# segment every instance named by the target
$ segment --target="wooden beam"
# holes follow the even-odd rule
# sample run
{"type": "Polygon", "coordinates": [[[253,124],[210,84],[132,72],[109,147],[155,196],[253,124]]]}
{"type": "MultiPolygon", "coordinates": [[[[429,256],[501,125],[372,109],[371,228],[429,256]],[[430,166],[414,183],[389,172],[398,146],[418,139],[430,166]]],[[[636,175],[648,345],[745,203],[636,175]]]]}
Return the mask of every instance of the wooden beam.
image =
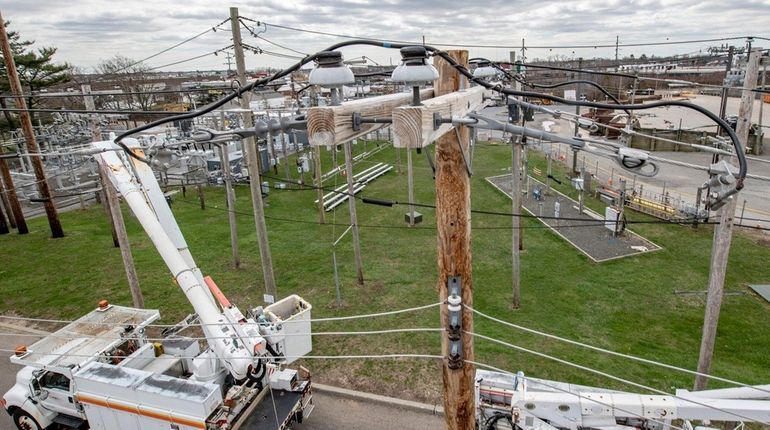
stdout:
{"type": "MultiPolygon", "coordinates": [[[[388,125],[387,123],[363,123],[358,131],[353,130],[353,124],[352,117],[355,112],[366,118],[373,118],[390,120],[394,109],[400,106],[408,104],[412,101],[412,92],[392,94],[350,101],[337,106],[311,107],[308,112],[308,121],[307,125],[310,144],[314,146],[326,146],[339,145],[388,125]]],[[[433,89],[425,89],[420,92],[422,100],[431,99],[433,95],[433,89]]]]}
{"type": "MultiPolygon", "coordinates": [[[[475,367],[467,361],[474,361],[473,337],[467,333],[473,333],[473,288],[471,248],[470,178],[467,172],[463,152],[468,151],[470,142],[469,129],[461,125],[456,133],[449,133],[436,140],[435,160],[436,166],[436,208],[438,275],[437,289],[441,303],[446,303],[448,296],[447,282],[452,276],[460,279],[462,304],[468,306],[462,308],[462,355],[460,363],[450,363],[448,359],[443,360],[443,394],[446,430],[476,430],[475,419],[474,393],[475,367]]],[[[438,94],[451,93],[467,85],[467,81],[446,61],[436,57],[435,64],[439,71],[439,78],[435,87],[438,94]]],[[[448,51],[449,55],[461,65],[468,66],[468,51],[448,51]]],[[[441,305],[440,315],[442,327],[450,329],[448,305],[441,305]]],[[[442,356],[450,357],[450,341],[447,333],[442,338],[442,356]]]]}
{"type": "Polygon", "coordinates": [[[491,91],[478,86],[468,89],[454,92],[424,101],[421,106],[404,106],[393,110],[394,147],[415,148],[421,148],[430,145],[437,139],[453,129],[452,123],[442,123],[438,128],[434,129],[434,114],[438,114],[444,119],[449,119],[453,116],[463,116],[486,105],[483,97],[491,95],[491,91]]]}

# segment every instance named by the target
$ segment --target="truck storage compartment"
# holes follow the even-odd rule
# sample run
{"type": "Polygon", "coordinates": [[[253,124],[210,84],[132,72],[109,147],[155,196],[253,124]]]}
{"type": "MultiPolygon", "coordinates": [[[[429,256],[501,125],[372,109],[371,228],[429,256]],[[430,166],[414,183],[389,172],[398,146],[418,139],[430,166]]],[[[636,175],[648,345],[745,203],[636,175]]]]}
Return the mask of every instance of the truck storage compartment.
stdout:
{"type": "Polygon", "coordinates": [[[283,331],[285,335],[283,349],[287,358],[285,363],[289,364],[312,351],[311,320],[311,312],[312,306],[298,295],[291,295],[265,308],[265,314],[272,322],[281,323],[283,326],[283,331]]]}
{"type": "Polygon", "coordinates": [[[206,419],[223,403],[219,388],[217,385],[156,374],[142,370],[93,362],[77,372],[74,376],[78,401],[82,403],[91,428],[109,430],[120,428],[165,429],[172,428],[185,429],[204,428],[206,419]]]}

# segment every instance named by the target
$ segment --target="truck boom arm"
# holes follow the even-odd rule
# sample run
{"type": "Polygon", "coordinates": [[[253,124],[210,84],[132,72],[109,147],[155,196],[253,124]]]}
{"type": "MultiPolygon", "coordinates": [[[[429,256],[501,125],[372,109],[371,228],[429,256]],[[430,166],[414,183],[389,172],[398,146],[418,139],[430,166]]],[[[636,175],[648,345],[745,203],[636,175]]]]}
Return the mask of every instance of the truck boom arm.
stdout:
{"type": "MultiPolygon", "coordinates": [[[[150,167],[120,151],[106,151],[95,155],[96,161],[106,166],[108,178],[122,196],[148,235],[172,274],[174,279],[192,305],[199,317],[203,331],[214,354],[237,381],[248,376],[255,364],[259,364],[265,349],[265,340],[259,333],[258,325],[252,320],[248,320],[233,306],[223,312],[218,306],[188,250],[187,245],[150,167]]],[[[134,138],[123,140],[136,155],[143,156],[143,152],[134,138]]],[[[93,143],[93,147],[102,149],[116,147],[111,141],[93,143]]]]}

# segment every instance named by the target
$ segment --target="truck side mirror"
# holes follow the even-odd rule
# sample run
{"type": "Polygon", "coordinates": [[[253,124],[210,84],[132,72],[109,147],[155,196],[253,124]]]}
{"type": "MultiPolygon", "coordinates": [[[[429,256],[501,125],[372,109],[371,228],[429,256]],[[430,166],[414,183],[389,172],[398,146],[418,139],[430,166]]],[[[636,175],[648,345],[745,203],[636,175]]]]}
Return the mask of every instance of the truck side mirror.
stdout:
{"type": "Polygon", "coordinates": [[[40,382],[38,378],[33,378],[30,383],[31,387],[31,392],[34,398],[41,401],[45,400],[48,396],[48,392],[43,390],[40,385],[40,382]]]}

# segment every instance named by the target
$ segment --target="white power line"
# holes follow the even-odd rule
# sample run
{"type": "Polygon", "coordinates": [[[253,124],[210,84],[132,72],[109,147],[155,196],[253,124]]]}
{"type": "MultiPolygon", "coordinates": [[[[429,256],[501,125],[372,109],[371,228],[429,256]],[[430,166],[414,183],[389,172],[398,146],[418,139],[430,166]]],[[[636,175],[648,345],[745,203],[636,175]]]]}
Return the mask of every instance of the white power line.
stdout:
{"type": "Polygon", "coordinates": [[[529,333],[581,347],[623,358],[668,369],[686,373],[691,375],[700,376],[706,376],[715,380],[746,388],[750,388],[769,393],[770,391],[744,383],[721,377],[705,374],[692,370],[648,359],[614,351],[559,336],[526,327],[496,318],[470,307],[464,306],[474,313],[489,320],[529,333]]]}

